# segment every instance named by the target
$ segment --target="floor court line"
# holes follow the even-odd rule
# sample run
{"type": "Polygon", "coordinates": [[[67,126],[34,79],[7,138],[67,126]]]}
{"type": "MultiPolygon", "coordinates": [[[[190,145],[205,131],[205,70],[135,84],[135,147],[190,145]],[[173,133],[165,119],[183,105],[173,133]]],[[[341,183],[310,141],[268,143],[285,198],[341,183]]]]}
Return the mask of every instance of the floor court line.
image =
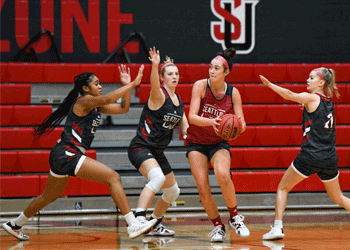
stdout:
{"type": "MultiPolygon", "coordinates": [[[[274,215],[274,211],[240,211],[245,217],[245,223],[252,233],[248,238],[240,238],[228,226],[228,213],[222,211],[221,215],[226,226],[227,237],[225,243],[211,243],[207,235],[214,228],[205,213],[168,213],[163,224],[176,232],[175,237],[152,237],[144,235],[134,239],[129,239],[126,233],[126,224],[122,216],[117,214],[89,215],[83,215],[37,216],[28,221],[25,233],[31,237],[29,242],[21,242],[7,234],[4,230],[0,230],[1,250],[28,249],[37,250],[66,249],[72,250],[77,249],[81,250],[96,249],[105,250],[109,249],[136,250],[153,249],[182,250],[192,249],[255,250],[280,250],[284,249],[293,250],[335,249],[350,250],[350,213],[344,210],[333,210],[297,211],[286,211],[284,218],[284,228],[286,236],[283,240],[268,242],[262,240],[262,235],[270,230],[274,215]],[[76,225],[77,221],[81,224],[76,225]]],[[[0,222],[4,223],[8,218],[0,218],[0,222]]]]}

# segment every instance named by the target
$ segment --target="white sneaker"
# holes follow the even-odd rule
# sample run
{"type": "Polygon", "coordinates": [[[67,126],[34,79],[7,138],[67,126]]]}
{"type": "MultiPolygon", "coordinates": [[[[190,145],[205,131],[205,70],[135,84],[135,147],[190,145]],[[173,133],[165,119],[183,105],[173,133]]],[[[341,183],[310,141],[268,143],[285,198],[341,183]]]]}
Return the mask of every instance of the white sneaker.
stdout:
{"type": "Polygon", "coordinates": [[[127,233],[128,233],[130,238],[135,238],[148,231],[157,223],[157,219],[153,219],[149,221],[145,220],[146,221],[141,221],[137,219],[136,219],[128,226],[127,233]]]}
{"type": "Polygon", "coordinates": [[[237,235],[241,237],[247,237],[250,235],[250,231],[249,230],[245,225],[243,222],[244,218],[244,216],[240,215],[236,215],[236,216],[232,218],[229,220],[229,224],[231,227],[231,228],[235,229],[237,235]]]}
{"type": "Polygon", "coordinates": [[[226,235],[225,231],[221,225],[219,225],[215,227],[208,235],[208,237],[211,237],[211,242],[224,242],[226,237],[226,235]]]}
{"type": "Polygon", "coordinates": [[[153,236],[171,236],[175,235],[175,231],[168,229],[163,225],[160,222],[159,224],[153,227],[153,229],[146,235],[153,236]]]}
{"type": "Polygon", "coordinates": [[[2,226],[5,230],[7,232],[18,239],[24,241],[29,240],[29,238],[28,236],[24,234],[22,227],[17,227],[13,221],[9,221],[7,222],[2,224],[2,226]]]}
{"type": "Polygon", "coordinates": [[[270,241],[263,241],[263,245],[270,248],[272,250],[282,250],[284,247],[285,246],[284,243],[280,242],[270,241]]]}
{"type": "Polygon", "coordinates": [[[274,240],[283,239],[285,236],[283,232],[283,228],[271,227],[271,231],[263,235],[263,240],[274,240]]]}

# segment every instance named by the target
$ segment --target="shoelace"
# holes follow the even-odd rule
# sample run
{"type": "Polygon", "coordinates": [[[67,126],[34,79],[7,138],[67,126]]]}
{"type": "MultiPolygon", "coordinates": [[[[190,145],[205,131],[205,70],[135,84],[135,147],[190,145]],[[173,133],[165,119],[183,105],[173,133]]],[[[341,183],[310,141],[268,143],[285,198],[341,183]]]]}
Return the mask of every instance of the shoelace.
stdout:
{"type": "Polygon", "coordinates": [[[159,231],[165,230],[166,231],[167,230],[164,225],[162,225],[161,223],[157,225],[154,229],[154,230],[159,231]]]}
{"type": "Polygon", "coordinates": [[[239,222],[243,222],[244,218],[244,216],[243,215],[239,215],[235,217],[234,222],[241,223],[239,222]]]}
{"type": "Polygon", "coordinates": [[[142,224],[146,222],[147,222],[146,218],[144,217],[137,217],[138,222],[142,224]]]}
{"type": "Polygon", "coordinates": [[[233,221],[230,222],[233,223],[236,228],[239,229],[244,227],[243,220],[244,220],[244,216],[242,215],[240,215],[236,217],[235,218],[233,221]]]}
{"type": "Polygon", "coordinates": [[[18,230],[18,233],[20,237],[24,237],[25,236],[23,231],[22,228],[18,230]]]}
{"type": "Polygon", "coordinates": [[[212,237],[214,234],[219,233],[222,235],[224,234],[224,231],[222,230],[222,226],[218,225],[220,226],[216,226],[208,235],[208,237],[212,237]]]}

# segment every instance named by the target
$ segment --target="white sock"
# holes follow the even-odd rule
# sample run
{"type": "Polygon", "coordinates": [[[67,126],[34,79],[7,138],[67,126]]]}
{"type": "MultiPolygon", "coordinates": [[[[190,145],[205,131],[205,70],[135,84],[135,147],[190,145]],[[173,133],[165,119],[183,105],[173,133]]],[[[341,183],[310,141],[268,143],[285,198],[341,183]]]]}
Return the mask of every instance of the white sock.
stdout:
{"type": "Polygon", "coordinates": [[[274,223],[274,227],[279,228],[283,228],[283,224],[282,220],[275,220],[274,223]]]}
{"type": "Polygon", "coordinates": [[[152,213],[151,217],[157,219],[161,219],[163,216],[158,217],[154,215],[156,214],[152,213]]]}
{"type": "Polygon", "coordinates": [[[143,208],[138,207],[136,210],[136,214],[138,212],[140,212],[147,211],[143,208]]]}
{"type": "Polygon", "coordinates": [[[14,221],[17,226],[21,227],[30,219],[26,217],[23,212],[22,212],[14,221]]]}
{"type": "Polygon", "coordinates": [[[135,219],[135,217],[133,213],[133,212],[130,212],[128,213],[123,216],[129,226],[135,219]]]}

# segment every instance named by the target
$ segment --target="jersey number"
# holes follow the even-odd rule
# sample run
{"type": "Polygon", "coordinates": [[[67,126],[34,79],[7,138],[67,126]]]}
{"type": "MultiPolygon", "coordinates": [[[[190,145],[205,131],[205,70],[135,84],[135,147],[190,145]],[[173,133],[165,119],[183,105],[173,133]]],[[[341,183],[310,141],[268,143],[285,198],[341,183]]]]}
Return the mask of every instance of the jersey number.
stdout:
{"type": "Polygon", "coordinates": [[[330,112],[327,116],[328,119],[327,122],[326,122],[324,127],[325,129],[329,129],[333,128],[334,120],[332,112],[331,114],[330,112]]]}

